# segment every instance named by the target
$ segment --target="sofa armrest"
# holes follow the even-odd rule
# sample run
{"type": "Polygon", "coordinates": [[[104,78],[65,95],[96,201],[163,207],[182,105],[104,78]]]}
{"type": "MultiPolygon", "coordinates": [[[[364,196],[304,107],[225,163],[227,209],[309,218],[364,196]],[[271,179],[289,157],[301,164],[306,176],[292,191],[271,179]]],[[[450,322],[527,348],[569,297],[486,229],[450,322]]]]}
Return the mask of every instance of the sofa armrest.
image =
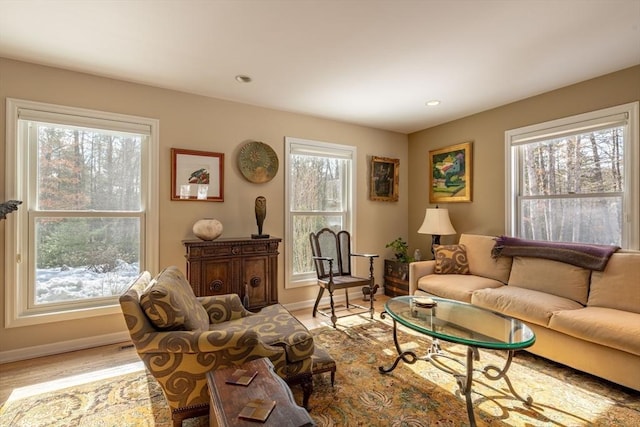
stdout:
{"type": "Polygon", "coordinates": [[[419,279],[424,276],[434,273],[435,262],[436,261],[432,260],[425,261],[413,262],[409,264],[409,295],[413,295],[418,288],[417,284],[419,279]]]}
{"type": "Polygon", "coordinates": [[[252,348],[258,346],[262,347],[267,346],[261,341],[257,332],[253,330],[227,330],[222,329],[210,331],[177,331],[155,332],[146,334],[140,341],[134,343],[138,354],[186,353],[191,353],[195,354],[216,352],[232,348],[252,348]]]}
{"type": "Polygon", "coordinates": [[[245,309],[241,302],[240,297],[236,294],[223,294],[225,295],[220,295],[200,297],[197,298],[205,309],[209,317],[209,321],[211,324],[215,324],[242,318],[251,315],[251,312],[245,309]]]}

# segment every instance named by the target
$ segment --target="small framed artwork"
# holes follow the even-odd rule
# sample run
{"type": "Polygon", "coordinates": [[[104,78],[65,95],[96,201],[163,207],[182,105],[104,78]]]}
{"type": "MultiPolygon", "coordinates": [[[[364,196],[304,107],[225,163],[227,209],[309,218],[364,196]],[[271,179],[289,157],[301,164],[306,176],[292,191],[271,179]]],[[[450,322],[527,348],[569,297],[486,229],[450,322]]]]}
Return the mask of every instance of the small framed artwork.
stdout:
{"type": "Polygon", "coordinates": [[[171,190],[171,199],[185,201],[217,201],[222,202],[224,198],[224,153],[218,153],[171,148],[171,177],[172,181],[171,190]]]}
{"type": "Polygon", "coordinates": [[[399,159],[372,156],[371,165],[370,194],[370,200],[379,201],[398,201],[399,197],[399,159]]]}
{"type": "Polygon", "coordinates": [[[465,142],[429,152],[430,176],[429,199],[429,203],[470,202],[472,199],[472,142],[465,142]]]}

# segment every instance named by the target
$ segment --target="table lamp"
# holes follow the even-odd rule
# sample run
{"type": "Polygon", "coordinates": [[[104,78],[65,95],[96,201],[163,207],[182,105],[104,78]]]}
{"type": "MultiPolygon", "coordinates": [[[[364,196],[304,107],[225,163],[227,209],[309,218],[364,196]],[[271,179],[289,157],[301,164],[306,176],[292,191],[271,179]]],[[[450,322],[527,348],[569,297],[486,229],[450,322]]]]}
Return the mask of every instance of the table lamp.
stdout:
{"type": "Polygon", "coordinates": [[[448,209],[441,209],[436,206],[436,208],[428,208],[427,207],[423,223],[417,232],[421,234],[431,234],[432,236],[431,252],[435,257],[434,249],[434,245],[439,245],[441,235],[448,235],[457,234],[451,223],[449,216],[448,209]]]}

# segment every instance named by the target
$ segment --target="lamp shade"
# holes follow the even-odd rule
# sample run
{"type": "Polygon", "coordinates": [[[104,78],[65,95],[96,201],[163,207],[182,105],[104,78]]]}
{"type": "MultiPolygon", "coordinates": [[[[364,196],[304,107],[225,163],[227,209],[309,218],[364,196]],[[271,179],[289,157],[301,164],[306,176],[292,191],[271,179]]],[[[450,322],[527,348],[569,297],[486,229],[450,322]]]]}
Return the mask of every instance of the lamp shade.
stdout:
{"type": "Polygon", "coordinates": [[[421,234],[442,235],[448,235],[457,234],[451,223],[449,216],[448,209],[434,208],[427,208],[426,211],[423,223],[417,232],[421,234]]]}

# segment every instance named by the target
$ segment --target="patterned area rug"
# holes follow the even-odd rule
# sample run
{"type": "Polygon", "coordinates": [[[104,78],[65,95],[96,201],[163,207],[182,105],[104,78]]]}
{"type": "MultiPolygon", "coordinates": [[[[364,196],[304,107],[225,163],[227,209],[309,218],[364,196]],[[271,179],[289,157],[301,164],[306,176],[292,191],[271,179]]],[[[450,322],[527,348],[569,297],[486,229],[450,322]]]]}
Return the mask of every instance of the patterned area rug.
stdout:
{"type": "MultiPolygon", "coordinates": [[[[359,320],[337,330],[327,327],[312,331],[317,343],[326,348],[336,360],[338,368],[335,386],[331,387],[329,373],[316,377],[310,405],[312,418],[321,426],[469,426],[464,398],[457,392],[458,386],[452,376],[423,361],[411,365],[401,362],[393,372],[384,375],[378,372],[378,366],[390,367],[396,356],[391,326],[381,321],[359,320]]],[[[511,395],[504,380],[490,381],[481,376],[475,381],[473,398],[477,424],[484,426],[640,426],[640,394],[522,352],[514,360],[509,373],[517,393],[534,398],[530,408],[511,395]]],[[[142,364],[137,363],[70,380],[65,383],[40,384],[36,387],[17,390],[0,410],[0,426],[171,426],[169,411],[157,382],[145,372],[142,364]]],[[[427,338],[401,332],[399,341],[408,348],[426,349],[430,343],[427,338]]],[[[502,366],[505,358],[498,352],[481,351],[478,367],[490,362],[502,366]]],[[[453,356],[465,358],[465,347],[444,344],[443,348],[453,356]]],[[[185,421],[185,427],[199,427],[208,425],[207,416],[185,421]]],[[[302,391],[294,386],[294,395],[300,403],[302,391]]]]}
{"type": "MultiPolygon", "coordinates": [[[[458,386],[453,376],[438,369],[429,362],[419,360],[414,364],[401,363],[389,374],[379,374],[378,366],[391,367],[397,355],[393,342],[392,327],[380,320],[361,324],[337,331],[330,328],[323,328],[313,331],[316,342],[326,348],[336,360],[338,368],[335,387],[331,388],[329,376],[316,380],[311,403],[311,416],[322,426],[469,426],[464,396],[458,392],[458,386]]],[[[640,393],[627,389],[548,361],[525,352],[516,355],[508,373],[515,389],[522,397],[532,396],[533,404],[530,408],[511,394],[505,380],[491,381],[476,372],[472,395],[477,426],[640,426],[640,393]]],[[[424,354],[432,341],[426,337],[400,332],[399,339],[403,350],[413,349],[424,354]]],[[[501,352],[480,350],[480,362],[475,362],[475,368],[493,364],[500,367],[504,366],[506,355],[501,352]]],[[[466,355],[466,347],[442,342],[442,349],[464,362],[466,355]]]]}
{"type": "Polygon", "coordinates": [[[84,375],[72,376],[64,379],[16,389],[0,410],[0,426],[22,427],[105,426],[128,426],[132,427],[171,426],[170,413],[160,387],[154,378],[148,374],[142,362],[138,362],[84,375]]]}

